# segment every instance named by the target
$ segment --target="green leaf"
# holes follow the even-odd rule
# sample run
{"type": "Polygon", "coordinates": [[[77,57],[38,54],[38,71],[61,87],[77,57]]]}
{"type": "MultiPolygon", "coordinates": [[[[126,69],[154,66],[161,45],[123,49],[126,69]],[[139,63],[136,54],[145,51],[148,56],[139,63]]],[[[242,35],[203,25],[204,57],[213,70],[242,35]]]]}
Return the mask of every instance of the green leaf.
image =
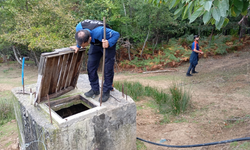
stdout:
{"type": "Polygon", "coordinates": [[[225,18],[223,25],[224,28],[227,24],[228,24],[229,20],[228,18],[225,18]]]}
{"type": "Polygon", "coordinates": [[[207,24],[209,20],[210,20],[212,16],[211,15],[211,11],[206,11],[204,15],[203,16],[203,20],[204,24],[207,24]]]}
{"type": "Polygon", "coordinates": [[[226,6],[229,6],[225,3],[227,3],[226,0],[221,0],[223,1],[220,1],[218,5],[218,9],[220,10],[220,13],[222,17],[226,17],[227,15],[227,10],[230,9],[226,6]]]}
{"type": "Polygon", "coordinates": [[[226,18],[221,17],[220,20],[215,22],[216,29],[220,30],[224,22],[224,19],[226,18]]]}
{"type": "Polygon", "coordinates": [[[183,10],[184,6],[179,8],[174,12],[174,15],[177,15],[178,14],[183,10]]]}
{"type": "Polygon", "coordinates": [[[249,5],[249,1],[248,0],[244,0],[243,5],[242,13],[243,12],[245,12],[246,10],[246,13],[249,5]]]}
{"type": "Polygon", "coordinates": [[[240,14],[244,16],[247,15],[247,10],[245,10],[245,11],[240,14]]]}
{"type": "Polygon", "coordinates": [[[181,7],[175,11],[174,16],[175,21],[182,13],[184,6],[181,7]]]}
{"type": "Polygon", "coordinates": [[[242,12],[240,10],[235,7],[234,6],[234,11],[236,14],[236,16],[240,16],[238,15],[242,12]]]}
{"type": "Polygon", "coordinates": [[[188,22],[191,23],[195,20],[197,19],[197,16],[198,18],[203,11],[203,7],[200,7],[198,10],[194,11],[194,12],[189,18],[190,21],[188,22]]]}
{"type": "Polygon", "coordinates": [[[172,0],[171,4],[169,5],[169,9],[171,9],[177,5],[180,1],[181,0],[172,0]]]}
{"type": "Polygon", "coordinates": [[[234,17],[236,17],[236,14],[234,10],[234,7],[232,7],[231,10],[231,15],[234,17]]]}
{"type": "Polygon", "coordinates": [[[218,0],[214,0],[213,4],[216,6],[218,6],[220,1],[218,0]]]}
{"type": "Polygon", "coordinates": [[[213,17],[211,20],[211,24],[214,25],[216,21],[215,20],[213,17]]]}
{"type": "Polygon", "coordinates": [[[212,5],[212,1],[206,1],[204,6],[205,10],[210,11],[212,5]]]}
{"type": "Polygon", "coordinates": [[[220,13],[218,9],[214,7],[211,9],[211,10],[213,18],[217,21],[221,20],[220,19],[220,13]]]}
{"type": "MultiPolygon", "coordinates": [[[[239,0],[234,0],[234,6],[237,10],[241,12],[243,8],[243,1],[239,0]]],[[[236,14],[237,14],[237,13],[236,12],[236,14]]]]}
{"type": "Polygon", "coordinates": [[[186,14],[190,7],[193,3],[193,1],[191,1],[186,7],[183,13],[182,18],[182,19],[186,19],[187,18],[187,14],[186,14]]]}

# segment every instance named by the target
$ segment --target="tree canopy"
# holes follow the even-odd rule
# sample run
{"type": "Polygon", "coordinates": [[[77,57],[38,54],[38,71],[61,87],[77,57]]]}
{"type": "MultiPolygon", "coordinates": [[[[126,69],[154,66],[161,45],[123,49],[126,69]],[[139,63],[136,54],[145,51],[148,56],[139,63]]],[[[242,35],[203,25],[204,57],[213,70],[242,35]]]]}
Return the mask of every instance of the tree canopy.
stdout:
{"type": "Polygon", "coordinates": [[[148,2],[153,3],[156,5],[163,4],[164,4],[168,5],[169,9],[175,8],[176,7],[177,8],[174,13],[175,17],[176,18],[181,16],[182,19],[189,19],[189,23],[191,23],[195,21],[198,17],[202,17],[204,25],[205,24],[209,24],[207,23],[215,24],[216,28],[220,29],[228,23],[229,21],[228,17],[231,16],[236,17],[240,15],[240,14],[244,16],[247,15],[249,7],[250,0],[147,0],[148,2]]]}

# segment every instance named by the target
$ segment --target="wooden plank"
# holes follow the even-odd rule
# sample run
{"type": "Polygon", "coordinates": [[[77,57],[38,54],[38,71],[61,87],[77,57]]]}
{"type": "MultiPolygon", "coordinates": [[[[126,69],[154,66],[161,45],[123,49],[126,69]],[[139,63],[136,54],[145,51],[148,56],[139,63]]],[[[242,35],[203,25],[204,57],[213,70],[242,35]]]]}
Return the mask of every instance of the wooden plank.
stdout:
{"type": "Polygon", "coordinates": [[[81,96],[80,95],[80,99],[88,105],[93,108],[97,106],[95,105],[83,97],[81,96]]]}
{"type": "MultiPolygon", "coordinates": [[[[50,99],[58,97],[61,95],[62,95],[74,89],[75,88],[71,86],[69,87],[64,89],[59,91],[59,92],[51,94],[49,94],[49,97],[50,99]]],[[[47,100],[47,96],[41,96],[41,102],[47,100]]]]}
{"type": "Polygon", "coordinates": [[[57,74],[56,73],[57,79],[55,89],[55,93],[57,93],[58,88],[60,80],[62,68],[63,67],[64,55],[63,55],[59,56],[58,64],[57,67],[58,67],[57,74]]]}
{"type": "Polygon", "coordinates": [[[47,94],[49,94],[50,83],[53,69],[54,62],[54,58],[49,58],[47,59],[46,60],[46,66],[45,71],[43,77],[44,78],[41,85],[41,97],[46,97],[47,94]]]}
{"type": "Polygon", "coordinates": [[[59,82],[58,80],[59,83],[57,87],[57,91],[56,89],[57,92],[63,89],[64,87],[63,83],[62,85],[64,79],[66,66],[67,65],[67,61],[69,56],[69,54],[67,54],[63,56],[62,67],[61,68],[59,82]]]}
{"type": "MultiPolygon", "coordinates": [[[[48,58],[58,56],[67,54],[74,53],[74,51],[70,50],[65,49],[67,50],[60,50],[59,48],[57,52],[57,48],[56,51],[55,49],[56,53],[46,56],[48,58]]],[[[80,49],[78,52],[87,50],[85,49],[80,49]]]]}
{"type": "Polygon", "coordinates": [[[58,57],[54,57],[54,62],[52,75],[51,79],[50,84],[49,94],[54,93],[56,92],[56,88],[59,74],[59,65],[60,65],[59,61],[59,57],[57,56],[58,57]]]}
{"type": "Polygon", "coordinates": [[[80,72],[83,61],[83,59],[85,52],[83,51],[81,52],[79,52],[79,54],[76,63],[77,61],[76,66],[74,72],[73,77],[71,81],[71,86],[76,87],[77,82],[80,72]]]}
{"type": "Polygon", "coordinates": [[[71,62],[73,54],[72,52],[71,54],[68,55],[70,55],[67,61],[67,65],[65,70],[65,74],[62,84],[64,88],[63,89],[68,87],[66,87],[66,83],[69,73],[70,69],[69,71],[71,64],[71,62]]]}
{"type": "Polygon", "coordinates": [[[79,53],[74,53],[73,56],[73,58],[71,62],[72,62],[69,72],[69,75],[67,80],[66,87],[71,85],[72,80],[75,68],[76,68],[76,64],[78,56],[79,53]]]}
{"type": "Polygon", "coordinates": [[[46,65],[45,58],[46,57],[41,56],[40,59],[38,71],[38,74],[42,75],[43,73],[45,63],[46,65]]]}
{"type": "Polygon", "coordinates": [[[39,75],[38,77],[38,81],[39,85],[38,83],[37,95],[36,93],[37,96],[36,101],[38,101],[39,104],[41,100],[41,94],[42,88],[41,84],[43,83],[44,77],[41,75],[39,75]]]}
{"type": "MultiPolygon", "coordinates": [[[[51,101],[50,103],[52,108],[53,107],[56,105],[58,105],[63,103],[67,103],[73,101],[77,99],[80,100],[80,95],[76,95],[74,96],[69,97],[65,98],[64,98],[57,100],[51,101]]],[[[44,103],[48,105],[48,102],[44,103]]]]}

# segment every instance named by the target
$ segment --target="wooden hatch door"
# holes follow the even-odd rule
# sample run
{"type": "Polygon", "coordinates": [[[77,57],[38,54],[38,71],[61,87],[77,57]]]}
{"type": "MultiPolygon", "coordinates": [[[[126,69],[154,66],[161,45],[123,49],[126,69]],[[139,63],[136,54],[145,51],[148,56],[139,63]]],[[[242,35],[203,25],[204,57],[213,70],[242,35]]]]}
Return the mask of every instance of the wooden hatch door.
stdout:
{"type": "Polygon", "coordinates": [[[76,86],[82,64],[84,53],[85,55],[85,49],[80,49],[77,54],[69,48],[64,48],[62,49],[58,49],[53,52],[43,53],[41,54],[38,72],[38,77],[36,91],[36,97],[35,102],[40,103],[45,100],[47,100],[47,95],[49,95],[49,99],[54,98],[66,93],[75,88],[76,86]]]}

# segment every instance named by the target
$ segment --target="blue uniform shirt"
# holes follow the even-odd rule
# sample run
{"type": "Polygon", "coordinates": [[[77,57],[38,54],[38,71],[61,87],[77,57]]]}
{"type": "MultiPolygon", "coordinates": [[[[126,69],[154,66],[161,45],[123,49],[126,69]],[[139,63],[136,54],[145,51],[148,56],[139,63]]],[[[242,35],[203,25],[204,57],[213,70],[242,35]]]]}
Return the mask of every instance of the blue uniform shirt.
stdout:
{"type": "MultiPolygon", "coordinates": [[[[120,36],[120,34],[118,32],[108,28],[106,28],[106,39],[108,40],[109,46],[110,47],[111,47],[116,44],[117,41],[120,36]]],[[[95,40],[97,40],[101,42],[103,38],[103,26],[100,26],[92,30],[90,30],[86,28],[85,29],[89,30],[92,38],[91,42],[94,43],[95,43],[95,40]]],[[[81,22],[77,24],[76,28],[76,32],[83,29],[81,23],[81,22]]],[[[76,46],[79,48],[82,46],[78,45],[76,46]]]]}
{"type": "Polygon", "coordinates": [[[199,50],[199,47],[198,42],[194,41],[192,44],[192,47],[191,48],[193,52],[194,48],[197,50],[199,50]]]}

